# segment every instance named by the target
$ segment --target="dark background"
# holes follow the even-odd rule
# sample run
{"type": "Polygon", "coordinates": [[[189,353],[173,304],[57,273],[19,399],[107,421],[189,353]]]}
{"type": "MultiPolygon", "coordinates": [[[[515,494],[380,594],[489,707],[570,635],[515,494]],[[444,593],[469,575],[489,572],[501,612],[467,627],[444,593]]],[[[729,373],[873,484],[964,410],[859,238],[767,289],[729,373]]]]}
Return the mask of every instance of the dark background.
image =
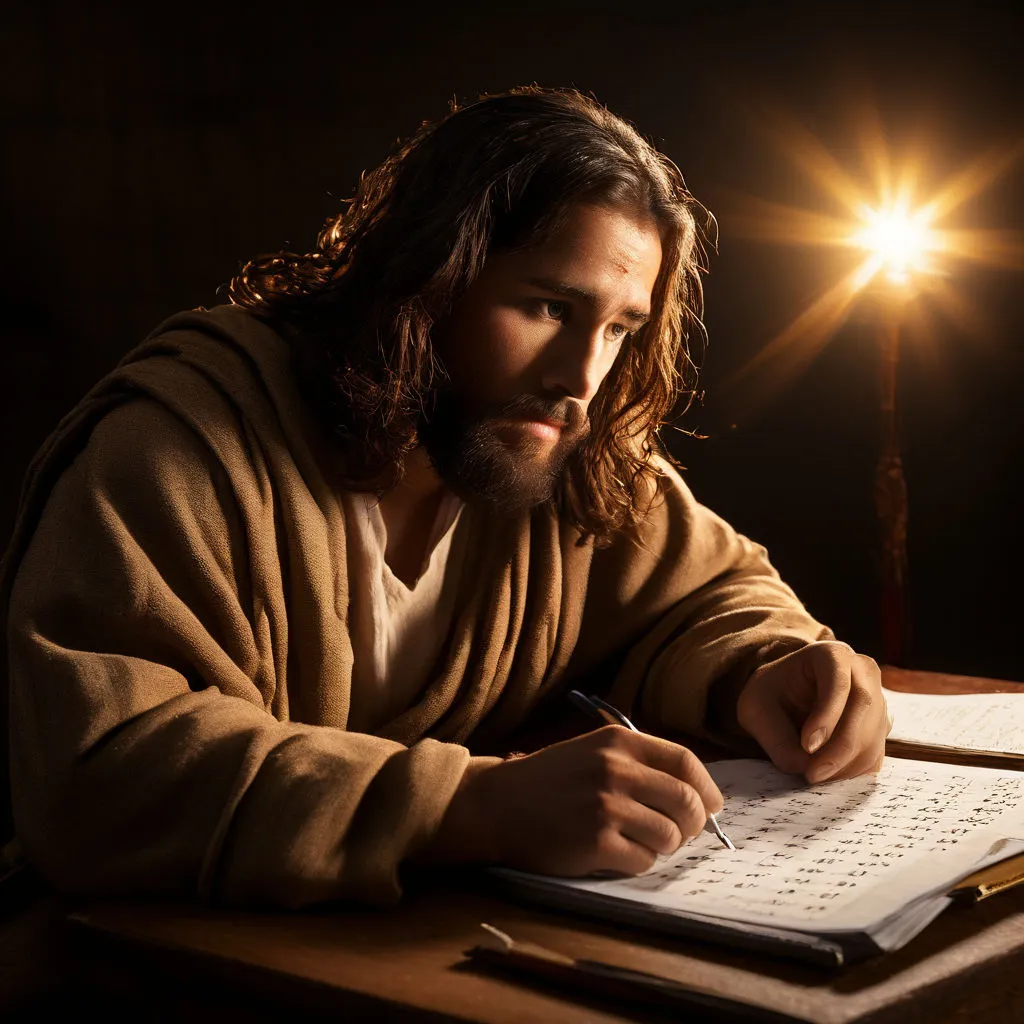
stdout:
{"type": "MultiPolygon", "coordinates": [[[[767,373],[756,404],[724,387],[726,381],[851,264],[843,252],[768,244],[748,239],[739,194],[827,211],[829,202],[765,129],[765,111],[784,112],[811,130],[855,177],[865,178],[853,140],[858,108],[875,110],[895,151],[915,145],[928,154],[921,188],[926,192],[983,151],[1023,140],[1020,5],[792,4],[518,4],[477,11],[375,4],[365,11],[336,4],[176,4],[156,13],[140,5],[45,3],[8,7],[0,32],[3,191],[0,345],[5,444],[0,482],[0,531],[10,533],[22,474],[34,449],[83,392],[161,319],[182,308],[217,303],[216,291],[250,255],[287,246],[308,249],[321,222],[400,138],[458,101],[528,82],[581,87],[633,122],[680,165],[692,190],[719,217],[720,241],[707,283],[706,399],[684,421],[708,439],[670,438],[698,496],[769,548],[774,560],[815,614],[856,646],[878,656],[878,537],[870,487],[879,441],[875,324],[867,301],[804,372],[781,386],[767,373]]],[[[965,322],[938,315],[906,345],[900,380],[910,517],[913,632],[910,667],[1024,679],[1019,626],[1024,560],[1020,535],[1024,310],[1020,259],[1016,270],[958,263],[951,278],[976,313],[965,322]]],[[[956,224],[1024,231],[1024,159],[957,213],[956,224]]]]}

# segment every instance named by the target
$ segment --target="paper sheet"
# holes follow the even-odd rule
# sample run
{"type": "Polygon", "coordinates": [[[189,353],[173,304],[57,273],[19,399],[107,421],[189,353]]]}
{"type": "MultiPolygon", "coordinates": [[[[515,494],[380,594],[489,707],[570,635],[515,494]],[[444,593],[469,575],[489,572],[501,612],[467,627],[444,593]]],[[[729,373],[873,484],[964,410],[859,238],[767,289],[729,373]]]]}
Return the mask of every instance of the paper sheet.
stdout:
{"type": "Polygon", "coordinates": [[[885,690],[886,700],[894,717],[894,725],[889,738],[893,740],[982,751],[1024,754],[1024,687],[1020,694],[986,694],[952,695],[917,694],[885,690]]]}
{"type": "Polygon", "coordinates": [[[718,818],[738,850],[726,850],[706,832],[647,874],[626,880],[566,881],[567,886],[694,913],[814,931],[865,929],[884,920],[921,895],[944,889],[973,869],[1001,837],[1024,839],[1024,774],[887,758],[880,775],[809,786],[761,761],[726,761],[709,766],[725,797],[725,808],[718,818]]]}

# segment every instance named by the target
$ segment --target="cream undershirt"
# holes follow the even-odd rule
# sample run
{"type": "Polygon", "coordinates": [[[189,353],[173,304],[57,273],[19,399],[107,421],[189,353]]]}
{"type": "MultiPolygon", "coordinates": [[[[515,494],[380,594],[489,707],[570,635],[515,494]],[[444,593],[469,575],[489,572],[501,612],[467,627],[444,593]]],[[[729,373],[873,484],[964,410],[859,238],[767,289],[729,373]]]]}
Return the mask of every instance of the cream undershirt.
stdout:
{"type": "Polygon", "coordinates": [[[441,501],[420,572],[410,587],[394,574],[385,559],[388,532],[375,495],[353,495],[349,513],[355,529],[350,534],[348,560],[359,562],[365,570],[348,578],[370,580],[369,593],[351,594],[349,625],[354,657],[352,694],[360,699],[350,710],[349,729],[370,733],[416,702],[417,696],[429,682],[452,621],[459,568],[451,557],[452,539],[463,503],[452,494],[441,501]]]}

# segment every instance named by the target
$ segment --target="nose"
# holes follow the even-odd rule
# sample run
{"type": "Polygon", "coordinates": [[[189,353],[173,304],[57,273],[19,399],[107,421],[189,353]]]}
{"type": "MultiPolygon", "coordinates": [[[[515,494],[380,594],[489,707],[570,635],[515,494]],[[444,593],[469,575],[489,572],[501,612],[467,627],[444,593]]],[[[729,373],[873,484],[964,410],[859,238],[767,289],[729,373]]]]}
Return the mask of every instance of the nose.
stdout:
{"type": "Polygon", "coordinates": [[[614,358],[599,330],[574,332],[567,330],[560,333],[556,341],[550,348],[541,383],[546,392],[569,396],[579,401],[585,406],[592,400],[608,372],[614,358]]]}

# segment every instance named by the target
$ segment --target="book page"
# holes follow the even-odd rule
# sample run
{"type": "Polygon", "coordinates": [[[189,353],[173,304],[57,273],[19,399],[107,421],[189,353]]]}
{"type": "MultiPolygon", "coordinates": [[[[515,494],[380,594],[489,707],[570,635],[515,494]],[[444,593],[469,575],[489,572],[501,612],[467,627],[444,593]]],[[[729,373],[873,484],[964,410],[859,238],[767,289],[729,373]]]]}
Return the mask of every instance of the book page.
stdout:
{"type": "MultiPolygon", "coordinates": [[[[810,786],[762,761],[725,761],[708,765],[726,800],[718,821],[738,849],[729,852],[707,831],[648,873],[628,879],[564,881],[567,886],[663,908],[816,932],[863,929],[880,923],[920,896],[946,889],[973,869],[1002,837],[1024,839],[1024,774],[983,768],[967,768],[888,758],[879,774],[810,786]]],[[[1003,856],[1023,848],[1017,842],[1003,856]]]]}
{"type": "Polygon", "coordinates": [[[885,698],[895,719],[889,738],[893,740],[974,750],[1018,754],[1024,755],[1024,687],[1021,694],[979,694],[957,695],[916,694],[885,690],[885,698]]]}

